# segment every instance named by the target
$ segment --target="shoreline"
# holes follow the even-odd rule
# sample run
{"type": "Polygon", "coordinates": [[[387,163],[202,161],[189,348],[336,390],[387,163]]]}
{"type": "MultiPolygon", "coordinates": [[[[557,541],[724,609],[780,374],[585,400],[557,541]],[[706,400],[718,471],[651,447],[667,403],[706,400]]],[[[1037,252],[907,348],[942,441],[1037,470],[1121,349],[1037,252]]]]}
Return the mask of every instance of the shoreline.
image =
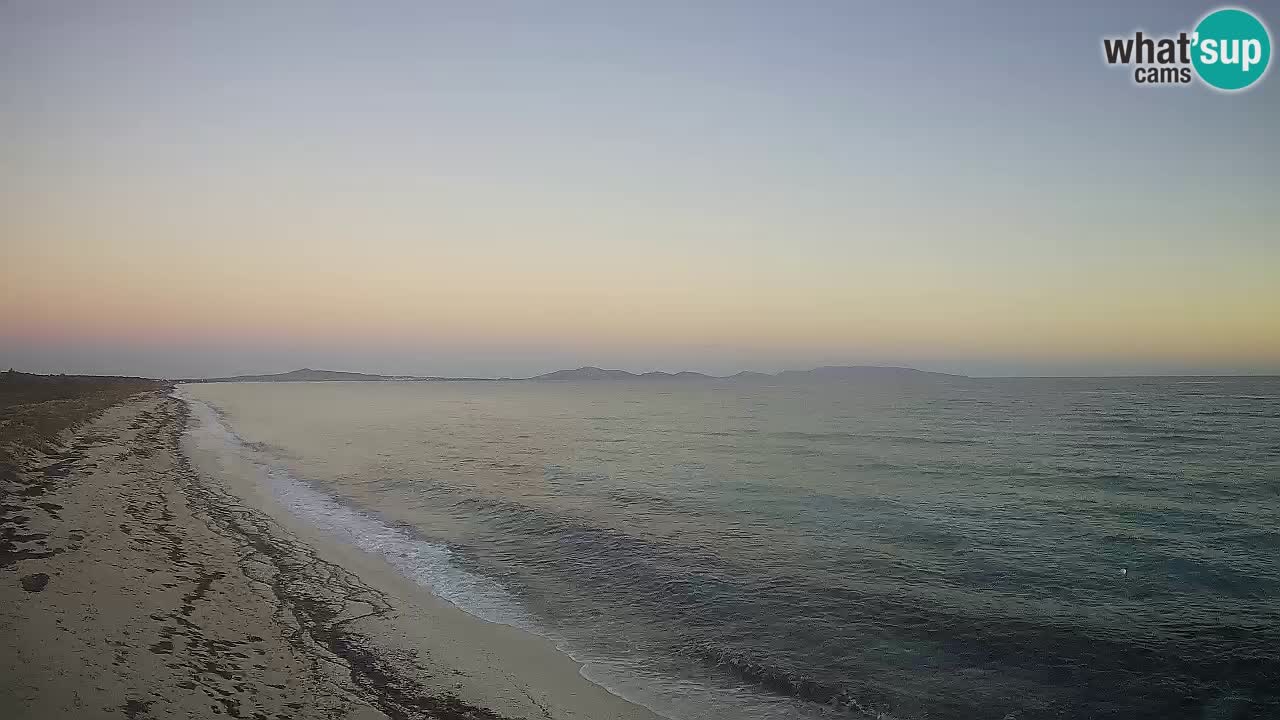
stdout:
{"type": "Polygon", "coordinates": [[[304,526],[255,488],[207,476],[183,450],[189,406],[166,389],[131,396],[75,428],[55,450],[23,449],[3,478],[6,542],[13,542],[0,573],[0,624],[6,647],[0,667],[10,679],[0,691],[0,715],[17,718],[215,716],[270,718],[326,716],[362,718],[439,718],[443,720],[499,720],[503,718],[609,718],[655,720],[658,716],[613,694],[582,676],[580,666],[542,638],[471,616],[397,573],[383,561],[304,526]]]}

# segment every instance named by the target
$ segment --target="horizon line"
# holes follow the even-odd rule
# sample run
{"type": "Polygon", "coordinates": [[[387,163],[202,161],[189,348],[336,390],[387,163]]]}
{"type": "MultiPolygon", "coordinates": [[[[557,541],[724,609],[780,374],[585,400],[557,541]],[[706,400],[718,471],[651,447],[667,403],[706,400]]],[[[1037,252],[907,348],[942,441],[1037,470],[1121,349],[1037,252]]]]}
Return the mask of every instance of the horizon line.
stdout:
{"type": "MultiPolygon", "coordinates": [[[[589,365],[559,369],[522,377],[502,376],[494,377],[382,373],[359,370],[338,370],[306,367],[277,372],[200,376],[159,376],[83,373],[31,372],[10,367],[1,374],[15,373],[42,377],[109,378],[136,379],[179,383],[222,382],[276,382],[268,379],[306,372],[359,376],[381,382],[516,382],[544,379],[557,381],[547,376],[586,371],[623,374],[636,379],[653,379],[664,376],[674,379],[682,375],[690,379],[731,380],[747,376],[778,377],[788,374],[804,374],[822,370],[894,370],[949,378],[975,380],[1032,379],[1132,379],[1155,378],[1280,378],[1280,372],[1144,372],[1097,374],[973,374],[928,370],[902,365],[859,364],[855,365],[822,365],[804,369],[790,368],[771,372],[743,370],[725,376],[684,369],[675,371],[653,370],[640,372],[589,365]]],[[[318,379],[314,380],[298,380],[293,382],[358,382],[362,380],[318,379]]],[[[599,382],[607,378],[595,378],[582,381],[599,382]]]]}

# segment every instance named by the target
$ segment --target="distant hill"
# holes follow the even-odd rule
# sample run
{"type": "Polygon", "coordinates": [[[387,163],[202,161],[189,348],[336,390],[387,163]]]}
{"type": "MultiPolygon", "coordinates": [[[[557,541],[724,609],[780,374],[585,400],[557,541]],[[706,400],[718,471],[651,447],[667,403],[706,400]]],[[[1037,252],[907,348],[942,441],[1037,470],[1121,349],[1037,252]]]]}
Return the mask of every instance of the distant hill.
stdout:
{"type": "Polygon", "coordinates": [[[621,370],[605,369],[588,366],[575,369],[559,370],[534,377],[528,379],[538,381],[553,381],[568,382],[622,380],[700,380],[717,379],[705,374],[691,371],[683,371],[675,373],[660,371],[654,371],[638,374],[621,370]]]}
{"type": "Polygon", "coordinates": [[[573,369],[558,370],[534,377],[529,379],[541,381],[566,381],[570,382],[581,381],[617,380],[637,379],[638,375],[622,370],[608,370],[596,367],[587,366],[573,369]]]}
{"type": "MultiPolygon", "coordinates": [[[[828,366],[805,370],[789,370],[774,374],[746,371],[729,376],[714,376],[692,371],[669,372],[653,371],[638,374],[622,370],[585,366],[580,368],[559,370],[525,379],[529,381],[552,382],[651,381],[703,381],[710,380],[752,382],[800,382],[804,381],[851,382],[862,380],[899,381],[965,377],[901,367],[873,366],[828,366]]],[[[334,381],[357,382],[420,381],[512,381],[512,378],[471,378],[416,376],[394,376],[306,368],[282,373],[185,380],[179,382],[206,383],[231,382],[317,382],[334,381]]]]}
{"type": "Polygon", "coordinates": [[[696,380],[717,379],[709,375],[692,371],[682,371],[674,373],[659,371],[653,371],[644,373],[638,376],[642,379],[671,380],[696,380]]]}
{"type": "Polygon", "coordinates": [[[773,376],[783,380],[804,379],[839,381],[921,379],[932,378],[963,377],[956,375],[924,371],[912,368],[887,366],[825,366],[807,370],[789,370],[781,372],[773,376]]]}
{"type": "Polygon", "coordinates": [[[249,375],[191,380],[185,382],[308,382],[331,381],[357,381],[364,382],[406,380],[418,380],[429,379],[409,376],[387,376],[352,372],[325,370],[318,370],[305,368],[282,373],[257,375],[249,375]]]}

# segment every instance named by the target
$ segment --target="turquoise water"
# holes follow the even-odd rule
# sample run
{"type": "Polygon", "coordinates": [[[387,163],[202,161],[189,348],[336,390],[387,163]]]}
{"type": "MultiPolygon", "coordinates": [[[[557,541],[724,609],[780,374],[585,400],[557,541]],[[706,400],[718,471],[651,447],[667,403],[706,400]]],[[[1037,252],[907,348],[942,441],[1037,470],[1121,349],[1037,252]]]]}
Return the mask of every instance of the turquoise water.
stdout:
{"type": "Polygon", "coordinates": [[[602,383],[345,383],[196,385],[184,390],[238,452],[255,454],[278,497],[296,512],[386,555],[398,569],[468,610],[552,637],[600,683],[675,718],[874,716],[905,718],[1198,718],[1280,717],[1280,378],[1171,379],[941,380],[896,384],[602,383]]]}

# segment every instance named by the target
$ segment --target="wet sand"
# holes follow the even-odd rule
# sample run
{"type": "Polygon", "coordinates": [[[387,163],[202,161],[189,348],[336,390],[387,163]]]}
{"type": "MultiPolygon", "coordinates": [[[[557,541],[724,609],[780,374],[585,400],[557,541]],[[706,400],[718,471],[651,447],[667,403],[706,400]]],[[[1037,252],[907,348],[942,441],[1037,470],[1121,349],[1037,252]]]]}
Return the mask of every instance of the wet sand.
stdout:
{"type": "Polygon", "coordinates": [[[310,532],[256,497],[253,488],[224,483],[195,470],[181,452],[187,407],[164,388],[132,396],[50,443],[0,436],[7,448],[0,475],[0,718],[168,717],[313,718],[629,718],[651,720],[656,716],[581,678],[578,666],[540,638],[471,617],[406,581],[379,560],[310,532]]]}

